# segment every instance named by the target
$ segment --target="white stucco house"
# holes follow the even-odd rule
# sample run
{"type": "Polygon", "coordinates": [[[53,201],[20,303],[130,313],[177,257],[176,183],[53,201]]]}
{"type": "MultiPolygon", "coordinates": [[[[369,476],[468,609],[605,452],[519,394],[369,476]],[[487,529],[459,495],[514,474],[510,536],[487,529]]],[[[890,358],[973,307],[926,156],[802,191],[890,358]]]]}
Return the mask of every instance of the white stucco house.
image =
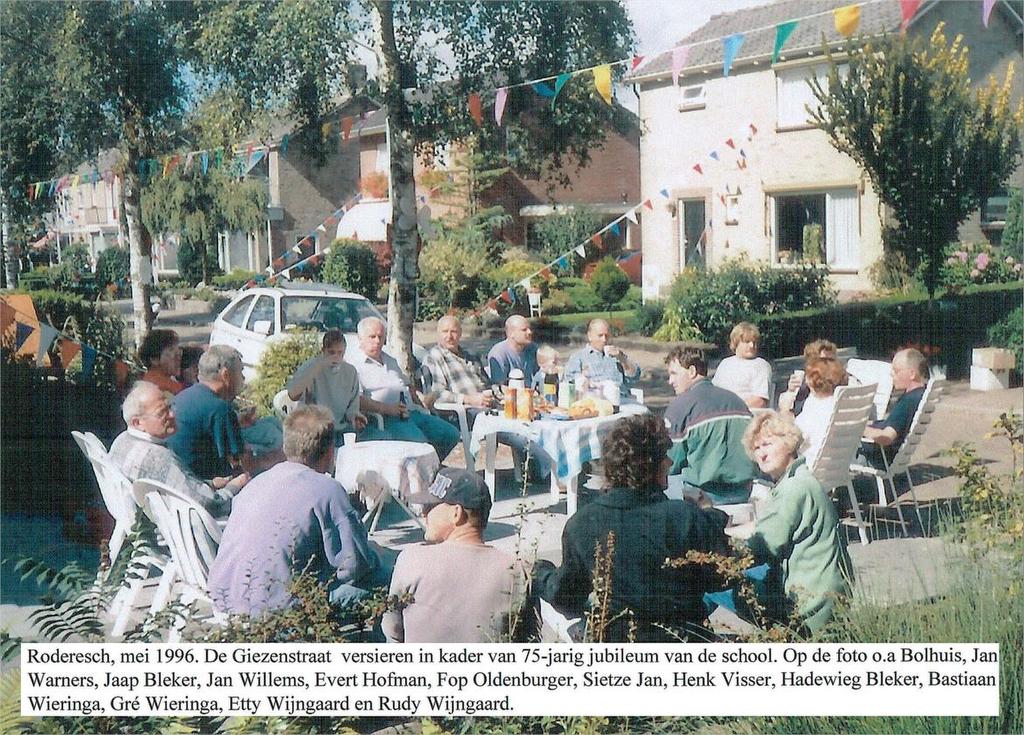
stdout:
{"type": "MultiPolygon", "coordinates": [[[[807,79],[827,73],[822,48],[823,36],[840,59],[846,39],[836,31],[832,10],[849,4],[849,0],[780,0],[766,5],[718,15],[675,45],[690,47],[676,85],[671,51],[653,57],[626,80],[636,86],[639,96],[641,189],[655,204],[642,221],[644,298],[663,297],[680,271],[686,266],[711,267],[741,255],[782,268],[803,258],[805,244],[819,246],[837,287],[844,292],[871,289],[869,268],[882,254],[882,232],[885,214],[866,174],[847,156],[835,150],[824,133],[808,125],[806,106],[816,103],[807,79]],[[727,78],[723,73],[723,38],[741,32],[745,37],[727,78]],[[777,24],[800,19],[776,63],[771,63],[777,24]]],[[[1014,98],[1024,95],[1021,42],[1021,3],[997,2],[987,29],[981,23],[981,3],[946,0],[924,0],[906,31],[929,38],[938,22],[945,22],[947,39],[961,33],[970,52],[970,78],[981,84],[993,73],[1001,80],[1011,62],[1015,63],[1014,98]]],[[[902,18],[899,0],[882,0],[862,5],[858,35],[898,34],[902,18]]],[[[1006,196],[1004,190],[961,228],[961,239],[999,241],[1006,196]]],[[[1024,171],[1019,167],[1007,186],[1024,185],[1024,171]]]]}

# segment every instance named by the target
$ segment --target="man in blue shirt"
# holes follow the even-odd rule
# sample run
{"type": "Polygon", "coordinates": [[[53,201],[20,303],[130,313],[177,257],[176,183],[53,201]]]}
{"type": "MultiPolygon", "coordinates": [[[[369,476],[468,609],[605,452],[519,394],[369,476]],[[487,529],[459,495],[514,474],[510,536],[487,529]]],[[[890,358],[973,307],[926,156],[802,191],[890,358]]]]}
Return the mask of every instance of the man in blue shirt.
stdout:
{"type": "Polygon", "coordinates": [[[610,343],[610,326],[606,320],[598,318],[590,321],[587,331],[588,345],[574,353],[568,360],[565,370],[565,379],[572,380],[579,374],[585,374],[592,383],[611,381],[619,385],[622,393],[627,393],[630,385],[640,377],[640,365],[633,364],[622,350],[610,343]]]}
{"type": "Polygon", "coordinates": [[[537,348],[533,341],[532,329],[527,319],[520,315],[512,315],[505,322],[506,339],[494,345],[488,354],[491,385],[507,385],[509,372],[515,368],[520,369],[527,380],[536,374],[539,369],[537,358],[537,348]]]}
{"type": "Polygon", "coordinates": [[[928,382],[929,370],[927,360],[922,353],[915,349],[909,348],[897,352],[894,356],[891,368],[894,391],[904,391],[885,419],[871,423],[864,431],[864,437],[875,445],[865,444],[863,453],[867,460],[876,466],[881,467],[881,451],[885,452],[887,458],[893,458],[907,436],[928,382]]]}

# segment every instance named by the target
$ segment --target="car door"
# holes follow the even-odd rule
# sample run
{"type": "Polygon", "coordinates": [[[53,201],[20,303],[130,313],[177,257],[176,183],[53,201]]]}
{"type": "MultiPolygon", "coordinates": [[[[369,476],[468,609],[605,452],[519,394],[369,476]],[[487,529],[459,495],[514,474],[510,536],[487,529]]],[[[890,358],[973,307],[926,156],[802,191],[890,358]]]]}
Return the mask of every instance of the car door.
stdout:
{"type": "Polygon", "coordinates": [[[270,338],[277,330],[276,300],[270,295],[264,294],[258,296],[246,320],[238,348],[241,354],[247,377],[255,373],[249,371],[255,368],[270,338]]]}
{"type": "Polygon", "coordinates": [[[247,316],[255,300],[255,295],[249,294],[231,304],[217,317],[211,331],[210,346],[223,344],[238,349],[241,345],[247,316]]]}

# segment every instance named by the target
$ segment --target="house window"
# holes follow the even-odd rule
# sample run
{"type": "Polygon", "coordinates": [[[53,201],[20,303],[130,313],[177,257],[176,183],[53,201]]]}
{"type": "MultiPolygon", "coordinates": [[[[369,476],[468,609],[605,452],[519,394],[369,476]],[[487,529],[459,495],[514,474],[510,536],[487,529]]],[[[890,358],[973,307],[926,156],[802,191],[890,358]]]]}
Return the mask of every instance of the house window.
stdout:
{"type": "Polygon", "coordinates": [[[680,97],[679,110],[683,111],[699,109],[704,109],[706,105],[706,85],[701,84],[686,86],[680,88],[680,97]]]}
{"type": "Polygon", "coordinates": [[[859,268],[859,206],[857,190],[852,188],[814,192],[805,192],[789,194],[777,194],[772,197],[774,210],[775,234],[774,242],[775,262],[785,264],[804,261],[823,262],[834,268],[859,268]]]}
{"type": "Polygon", "coordinates": [[[739,198],[738,194],[725,195],[725,225],[734,225],[738,224],[739,198]]]}
{"type": "Polygon", "coordinates": [[[390,171],[390,161],[387,140],[376,143],[376,156],[375,171],[383,173],[387,175],[390,171]]]}
{"type": "MultiPolygon", "coordinates": [[[[820,105],[810,85],[810,79],[815,78],[826,83],[829,67],[826,63],[818,65],[776,70],[777,90],[777,126],[781,129],[799,127],[810,125],[808,109],[817,110],[820,105]]],[[[840,74],[845,76],[847,68],[844,64],[840,69],[840,74]]]]}
{"type": "Polygon", "coordinates": [[[984,226],[1001,226],[1005,225],[1009,200],[1009,195],[1007,189],[999,189],[983,203],[981,209],[981,224],[984,226]]]}

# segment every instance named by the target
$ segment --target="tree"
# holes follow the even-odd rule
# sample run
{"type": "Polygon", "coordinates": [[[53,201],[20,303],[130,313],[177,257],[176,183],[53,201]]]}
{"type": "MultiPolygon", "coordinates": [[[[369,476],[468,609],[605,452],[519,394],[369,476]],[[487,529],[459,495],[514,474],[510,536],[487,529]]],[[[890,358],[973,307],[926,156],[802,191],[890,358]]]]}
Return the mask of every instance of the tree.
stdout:
{"type": "Polygon", "coordinates": [[[591,286],[598,298],[605,306],[608,311],[627,294],[630,284],[628,277],[618,266],[612,258],[606,257],[599,262],[592,273],[590,282],[591,286]]]}
{"type": "Polygon", "coordinates": [[[540,219],[535,226],[536,237],[539,243],[539,253],[547,260],[551,260],[588,240],[602,225],[603,221],[597,213],[585,207],[581,207],[562,212],[556,213],[540,219]]]}
{"type": "Polygon", "coordinates": [[[350,291],[363,295],[372,301],[376,301],[380,284],[380,266],[375,253],[370,247],[353,240],[337,239],[331,245],[331,250],[326,259],[320,277],[323,282],[338,285],[350,291]]]}
{"type": "Polygon", "coordinates": [[[852,157],[867,173],[881,201],[890,208],[900,228],[896,246],[905,252],[912,267],[921,263],[929,296],[934,297],[945,246],[955,238],[958,226],[1011,174],[1020,158],[1020,127],[1024,117],[1024,102],[1012,110],[1010,102],[1012,65],[1001,85],[993,78],[973,92],[968,74],[968,50],[958,35],[950,46],[940,23],[928,41],[907,35],[849,47],[848,72],[840,75],[839,63],[829,54],[830,68],[827,85],[813,81],[811,86],[822,107],[811,111],[812,122],[826,133],[836,148],[852,157]]]}
{"type": "Polygon", "coordinates": [[[264,221],[268,195],[265,183],[251,179],[238,179],[227,169],[210,169],[204,175],[198,167],[183,175],[172,174],[154,179],[144,187],[142,195],[143,220],[150,231],[157,233],[179,233],[178,265],[183,277],[192,283],[200,281],[209,284],[217,271],[217,235],[224,231],[251,231],[259,228],[264,221]]]}
{"type": "Polygon", "coordinates": [[[1020,260],[1024,259],[1024,210],[1024,190],[1017,188],[1010,190],[1005,226],[1001,239],[1001,245],[1004,250],[1020,260]]]}

